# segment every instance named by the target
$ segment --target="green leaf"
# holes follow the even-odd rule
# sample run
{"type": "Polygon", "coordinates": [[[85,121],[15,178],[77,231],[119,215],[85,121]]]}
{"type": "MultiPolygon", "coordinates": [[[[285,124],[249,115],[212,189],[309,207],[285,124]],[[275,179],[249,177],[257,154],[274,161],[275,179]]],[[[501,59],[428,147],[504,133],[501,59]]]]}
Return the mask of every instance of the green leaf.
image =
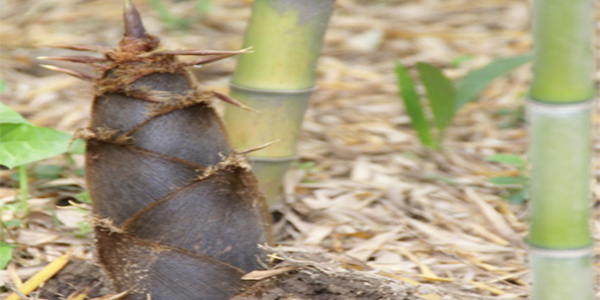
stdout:
{"type": "Polygon", "coordinates": [[[88,235],[88,234],[93,232],[94,230],[94,226],[92,223],[85,221],[81,221],[77,223],[77,224],[79,228],[77,232],[74,233],[74,236],[78,238],[89,238],[88,235]]]}
{"type": "Polygon", "coordinates": [[[440,139],[448,125],[451,123],[455,113],[455,89],[452,82],[446,77],[444,75],[441,70],[430,64],[421,62],[416,65],[427,94],[433,115],[434,123],[438,129],[440,139]]]}
{"type": "Polygon", "coordinates": [[[501,115],[507,116],[506,120],[497,126],[501,129],[514,128],[518,126],[525,121],[525,105],[521,105],[514,109],[510,109],[500,110],[496,112],[497,115],[501,115]]]}
{"type": "Polygon", "coordinates": [[[438,145],[436,141],[432,136],[429,124],[427,120],[415,89],[414,83],[406,68],[398,62],[396,64],[396,71],[398,78],[398,82],[400,89],[400,95],[403,100],[404,105],[408,115],[409,115],[413,128],[417,131],[421,143],[426,146],[434,149],[438,149],[438,145]]]}
{"type": "Polygon", "coordinates": [[[497,185],[523,185],[527,184],[528,179],[526,177],[522,176],[504,176],[500,177],[493,177],[489,179],[490,182],[497,185]]]}
{"type": "Polygon", "coordinates": [[[174,29],[184,29],[189,28],[190,24],[189,20],[177,17],[172,13],[170,9],[169,4],[162,0],[150,0],[150,4],[153,8],[159,15],[160,19],[168,26],[174,29]]]}
{"type": "Polygon", "coordinates": [[[4,80],[0,79],[0,94],[2,94],[6,91],[7,87],[7,83],[4,80]]]}
{"type": "Polygon", "coordinates": [[[11,108],[4,104],[0,102],[0,124],[12,123],[13,124],[30,124],[28,121],[15,111],[11,108]]]}
{"type": "Polygon", "coordinates": [[[473,56],[469,55],[462,55],[455,58],[451,61],[452,66],[455,67],[459,67],[465,63],[473,59],[473,56]]]}
{"type": "Polygon", "coordinates": [[[528,189],[525,188],[523,189],[511,191],[509,195],[508,194],[507,199],[510,203],[517,204],[521,204],[525,202],[529,197],[528,189]]]}
{"type": "Polygon", "coordinates": [[[75,194],[75,198],[80,202],[90,204],[92,203],[92,201],[88,191],[85,191],[80,193],[76,195],[75,194]]]}
{"type": "Polygon", "coordinates": [[[198,0],[197,3],[197,7],[196,5],[199,15],[203,18],[204,18],[209,15],[213,5],[212,0],[198,0]]]}
{"type": "Polygon", "coordinates": [[[14,245],[9,244],[0,241],[0,270],[4,270],[12,258],[14,245]]]}
{"type": "Polygon", "coordinates": [[[69,148],[69,153],[74,154],[85,154],[86,144],[85,140],[79,139],[75,139],[71,144],[69,148]]]}
{"type": "Polygon", "coordinates": [[[438,174],[424,174],[423,177],[424,178],[430,179],[436,181],[442,182],[451,185],[457,185],[458,183],[455,179],[449,176],[446,176],[438,174]]]}
{"type": "Polygon", "coordinates": [[[532,60],[532,55],[521,55],[511,57],[498,59],[484,67],[469,73],[462,81],[458,83],[456,95],[456,103],[455,110],[458,111],[463,105],[472,100],[482,91],[495,79],[500,77],[508,73],[514,69],[532,60]]]}
{"type": "Polygon", "coordinates": [[[85,167],[80,167],[75,170],[75,174],[80,177],[85,177],[85,167]]]}
{"type": "Polygon", "coordinates": [[[50,128],[38,127],[26,124],[0,124],[0,164],[10,168],[31,162],[48,158],[66,151],[70,142],[71,138],[70,134],[58,131],[50,128]]]}
{"type": "Polygon", "coordinates": [[[22,225],[22,221],[18,219],[9,219],[11,220],[7,220],[4,224],[7,228],[17,228],[21,226],[22,225]]]}
{"type": "Polygon", "coordinates": [[[493,162],[502,163],[515,166],[519,168],[520,170],[524,170],[526,166],[524,159],[517,155],[507,154],[495,154],[497,155],[492,155],[485,157],[485,160],[488,161],[493,162]]]}
{"type": "Polygon", "coordinates": [[[59,178],[64,171],[64,168],[60,166],[56,165],[39,165],[35,167],[34,172],[34,176],[37,178],[50,180],[59,178]]]}

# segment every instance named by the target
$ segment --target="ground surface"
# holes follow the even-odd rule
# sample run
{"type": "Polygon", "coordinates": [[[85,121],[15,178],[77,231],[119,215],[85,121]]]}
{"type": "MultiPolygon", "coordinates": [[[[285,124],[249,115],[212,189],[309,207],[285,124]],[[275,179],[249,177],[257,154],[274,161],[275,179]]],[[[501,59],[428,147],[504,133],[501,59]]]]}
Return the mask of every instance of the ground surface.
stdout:
{"type": "MultiPolygon", "coordinates": [[[[470,70],[484,65],[497,57],[527,53],[531,50],[529,1],[519,0],[449,0],[381,1],[338,0],[318,69],[319,86],[305,120],[299,145],[300,160],[285,179],[286,202],[277,208],[279,219],[274,228],[278,242],[287,247],[329,255],[328,262],[338,266],[328,273],[314,261],[295,261],[309,269],[270,279],[271,292],[298,290],[306,292],[297,299],[321,299],[306,294],[317,284],[285,285],[313,271],[312,280],[326,277],[333,282],[350,275],[363,280],[390,280],[404,287],[404,297],[475,299],[528,299],[530,283],[524,239],[527,233],[525,204],[509,204],[505,199],[508,189],[489,184],[489,177],[517,175],[515,168],[485,161],[485,157],[499,152],[526,156],[527,134],[521,113],[530,76],[529,65],[496,82],[482,94],[479,100],[464,107],[448,130],[443,152],[428,151],[420,145],[399,100],[393,68],[395,59],[409,66],[423,60],[441,67],[453,78],[459,78],[470,70]]],[[[7,86],[1,100],[36,124],[70,132],[87,125],[92,93],[87,83],[40,68],[37,56],[65,53],[37,45],[81,43],[114,46],[121,36],[121,1],[91,0],[31,1],[0,1],[1,77],[7,86]]],[[[4,208],[1,219],[11,227],[3,239],[19,245],[8,270],[0,271],[0,286],[11,287],[10,273],[25,279],[70,248],[75,258],[93,262],[94,256],[88,214],[90,205],[78,196],[86,188],[81,172],[83,156],[75,154],[66,158],[62,156],[29,166],[31,181],[31,215],[19,223],[14,211],[17,181],[15,171],[0,171],[0,202],[4,208]]],[[[239,49],[250,8],[248,0],[214,0],[207,16],[201,20],[193,7],[196,1],[168,1],[174,14],[192,20],[190,29],[171,29],[145,1],[137,1],[149,32],[161,37],[165,48],[239,49]]],[[[194,71],[203,87],[225,92],[236,61],[231,59],[194,71]]],[[[600,229],[599,209],[595,210],[594,228],[600,229]]],[[[599,159],[593,167],[595,179],[600,177],[599,159]]],[[[600,187],[594,186],[594,199],[598,205],[600,187]]],[[[596,158],[600,148],[600,140],[595,140],[596,158]]],[[[345,286],[349,294],[357,287],[345,286]]]]}

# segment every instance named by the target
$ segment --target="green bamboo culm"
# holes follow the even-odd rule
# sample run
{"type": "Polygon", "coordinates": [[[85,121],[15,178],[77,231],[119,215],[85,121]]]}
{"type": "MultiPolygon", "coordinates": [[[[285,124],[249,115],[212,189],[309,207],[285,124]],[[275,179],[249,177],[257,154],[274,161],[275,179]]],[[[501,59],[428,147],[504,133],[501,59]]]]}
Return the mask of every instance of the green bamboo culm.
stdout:
{"type": "Polygon", "coordinates": [[[256,0],[253,5],[251,18],[245,36],[244,47],[252,47],[253,52],[241,56],[232,80],[230,96],[259,112],[255,114],[230,105],[225,111],[224,120],[230,139],[238,151],[255,148],[277,140],[276,144],[248,154],[261,189],[270,204],[274,203],[280,193],[282,180],[290,164],[297,157],[296,144],[303,118],[316,82],[315,68],[319,56],[328,22],[334,9],[334,0],[256,0]]]}
{"type": "Polygon", "coordinates": [[[534,0],[534,75],[528,106],[528,117],[530,129],[531,196],[530,211],[531,226],[528,240],[534,285],[533,298],[537,300],[552,300],[573,299],[590,300],[594,298],[593,243],[590,224],[592,202],[590,189],[592,156],[592,115],[595,93],[593,75],[595,68],[593,50],[594,0],[534,0]]]}
{"type": "Polygon", "coordinates": [[[534,79],[530,93],[532,98],[538,101],[559,103],[588,101],[595,93],[594,88],[593,75],[595,68],[592,41],[594,26],[594,0],[534,0],[534,79]]]}

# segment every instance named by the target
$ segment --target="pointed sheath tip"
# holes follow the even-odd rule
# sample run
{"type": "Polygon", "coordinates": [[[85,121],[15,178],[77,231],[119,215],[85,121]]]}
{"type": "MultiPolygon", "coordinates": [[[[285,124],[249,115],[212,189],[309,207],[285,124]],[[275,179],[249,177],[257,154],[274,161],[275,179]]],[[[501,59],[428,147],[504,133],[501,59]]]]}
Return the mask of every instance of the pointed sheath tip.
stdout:
{"type": "Polygon", "coordinates": [[[243,109],[249,111],[260,114],[260,112],[248,106],[243,103],[238,101],[227,95],[214,91],[212,91],[213,95],[214,95],[219,99],[227,103],[234,105],[243,109]]]}
{"type": "Polygon", "coordinates": [[[68,62],[79,63],[90,64],[95,63],[106,62],[107,60],[103,58],[92,57],[86,56],[38,56],[37,59],[40,60],[64,61],[68,62]]]}
{"type": "Polygon", "coordinates": [[[281,142],[281,139],[277,139],[260,146],[248,149],[243,150],[239,152],[235,152],[238,154],[245,155],[249,153],[261,150],[269,147],[274,144],[281,142]]]}
{"type": "Polygon", "coordinates": [[[111,51],[111,49],[105,47],[93,45],[77,45],[79,44],[71,45],[47,44],[39,44],[35,46],[39,47],[37,48],[43,47],[54,48],[58,48],[71,50],[78,51],[88,51],[102,53],[107,53],[111,51]]]}
{"type": "Polygon", "coordinates": [[[90,81],[94,80],[94,76],[91,75],[86,73],[62,68],[53,65],[49,65],[41,64],[39,66],[50,70],[66,74],[83,80],[90,81]]]}
{"type": "Polygon", "coordinates": [[[143,25],[140,14],[136,8],[133,4],[131,0],[125,0],[124,5],[124,15],[125,29],[124,36],[131,38],[140,38],[138,39],[146,38],[146,31],[143,25]]]}

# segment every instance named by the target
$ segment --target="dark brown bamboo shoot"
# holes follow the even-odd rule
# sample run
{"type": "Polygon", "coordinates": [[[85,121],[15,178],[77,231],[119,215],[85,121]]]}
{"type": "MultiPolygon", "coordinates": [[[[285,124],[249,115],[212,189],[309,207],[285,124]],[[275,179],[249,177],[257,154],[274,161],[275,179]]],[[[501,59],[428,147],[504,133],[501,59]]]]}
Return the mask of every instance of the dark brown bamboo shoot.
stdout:
{"type": "MultiPolygon", "coordinates": [[[[156,51],[159,39],[146,33],[139,15],[131,3],[127,2],[125,14],[125,35],[116,50],[102,49],[106,59],[87,59],[78,57],[76,61],[91,64],[102,71],[100,78],[92,79],[96,91],[90,127],[77,134],[88,141],[86,155],[86,174],[90,194],[93,200],[93,212],[97,220],[96,237],[99,260],[118,291],[128,291],[128,299],[207,299],[211,300],[228,299],[240,292],[244,284],[240,278],[246,272],[259,268],[262,254],[257,244],[269,242],[269,224],[268,211],[245,157],[232,151],[220,120],[210,105],[211,100],[219,98],[212,92],[198,90],[191,75],[184,69],[189,64],[178,62],[175,55],[199,55],[205,57],[207,62],[230,56],[238,52],[185,50],[179,51],[156,51]]],[[[69,49],[90,50],[95,47],[68,46],[69,49]]]]}

